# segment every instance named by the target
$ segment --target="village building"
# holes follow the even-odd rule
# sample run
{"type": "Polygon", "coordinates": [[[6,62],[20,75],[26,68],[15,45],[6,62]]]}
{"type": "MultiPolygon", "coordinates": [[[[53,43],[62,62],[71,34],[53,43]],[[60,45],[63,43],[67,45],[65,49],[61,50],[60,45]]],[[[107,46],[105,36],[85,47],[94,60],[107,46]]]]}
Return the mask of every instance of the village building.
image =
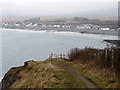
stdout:
{"type": "Polygon", "coordinates": [[[107,27],[101,27],[100,30],[111,30],[107,27]]]}
{"type": "Polygon", "coordinates": [[[54,28],[60,28],[60,25],[53,25],[54,28]]]}

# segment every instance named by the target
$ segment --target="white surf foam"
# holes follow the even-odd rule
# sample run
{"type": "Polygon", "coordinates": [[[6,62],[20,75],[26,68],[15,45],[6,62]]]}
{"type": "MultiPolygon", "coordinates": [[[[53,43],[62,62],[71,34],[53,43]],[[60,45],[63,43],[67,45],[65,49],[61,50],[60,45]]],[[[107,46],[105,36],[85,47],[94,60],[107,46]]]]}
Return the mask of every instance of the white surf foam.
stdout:
{"type": "Polygon", "coordinates": [[[76,32],[64,31],[51,30],[47,31],[49,30],[43,30],[39,31],[31,30],[23,29],[25,30],[19,29],[4,29],[2,30],[16,31],[22,32],[33,33],[44,33],[57,34],[71,36],[80,36],[88,38],[92,38],[101,39],[108,39],[117,40],[118,38],[118,36],[108,35],[94,34],[80,33],[76,32]]]}
{"type": "Polygon", "coordinates": [[[84,34],[86,33],[82,34],[84,33],[72,32],[62,31],[60,32],[53,32],[56,34],[68,35],[71,36],[69,35],[76,36],[80,36],[88,38],[94,38],[99,39],[97,38],[102,39],[110,39],[115,40],[113,39],[118,39],[118,36],[108,35],[94,34],[84,34]]]}

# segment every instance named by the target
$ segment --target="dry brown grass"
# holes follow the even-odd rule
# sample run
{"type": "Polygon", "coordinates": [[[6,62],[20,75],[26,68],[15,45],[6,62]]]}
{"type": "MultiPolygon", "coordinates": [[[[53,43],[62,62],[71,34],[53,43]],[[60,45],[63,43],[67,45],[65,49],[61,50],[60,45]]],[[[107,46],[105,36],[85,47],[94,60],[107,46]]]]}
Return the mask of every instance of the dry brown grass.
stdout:
{"type": "MultiPolygon", "coordinates": [[[[23,71],[22,69],[21,72],[20,72],[18,77],[20,78],[16,80],[11,87],[12,88],[58,88],[56,87],[60,88],[65,87],[63,88],[68,87],[63,84],[68,81],[69,81],[66,74],[65,73],[64,69],[60,68],[48,61],[43,61],[45,62],[28,62],[28,64],[23,71]],[[62,78],[62,82],[59,78],[61,77],[62,78]],[[63,74],[62,77],[60,75],[63,74]]],[[[69,85],[68,86],[69,88],[69,85]]]]}

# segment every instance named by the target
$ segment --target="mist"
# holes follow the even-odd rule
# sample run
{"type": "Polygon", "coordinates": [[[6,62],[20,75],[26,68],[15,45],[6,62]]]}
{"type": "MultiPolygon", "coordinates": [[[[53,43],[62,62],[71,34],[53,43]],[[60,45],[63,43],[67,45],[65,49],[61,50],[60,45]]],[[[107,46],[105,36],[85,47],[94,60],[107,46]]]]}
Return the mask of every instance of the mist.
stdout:
{"type": "Polygon", "coordinates": [[[2,3],[2,15],[5,16],[103,16],[115,17],[117,16],[118,8],[118,0],[96,0],[98,1],[92,0],[3,0],[2,3]]]}

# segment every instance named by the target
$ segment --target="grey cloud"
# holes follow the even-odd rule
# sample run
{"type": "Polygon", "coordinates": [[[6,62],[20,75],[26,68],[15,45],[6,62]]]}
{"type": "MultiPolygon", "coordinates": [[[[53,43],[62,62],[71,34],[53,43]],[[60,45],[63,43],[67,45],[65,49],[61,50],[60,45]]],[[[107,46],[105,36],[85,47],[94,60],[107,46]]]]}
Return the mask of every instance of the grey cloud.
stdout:
{"type": "MultiPolygon", "coordinates": [[[[53,2],[50,2],[50,0],[45,0],[46,1],[38,0],[23,0],[25,1],[21,0],[22,1],[16,0],[5,0],[3,3],[3,15],[7,16],[8,15],[15,16],[13,15],[18,16],[51,16],[68,15],[76,14],[77,16],[77,13],[83,13],[88,12],[89,15],[89,12],[94,12],[94,13],[96,12],[100,14],[102,10],[106,9],[107,11],[108,9],[109,14],[113,15],[112,10],[115,10],[116,12],[117,2],[79,2],[78,0],[72,1],[74,0],[70,0],[70,2],[67,0],[65,0],[65,3],[64,0],[61,1],[61,2],[58,0],[56,0],[60,2],[56,2],[55,0],[51,0],[53,2]]],[[[85,0],[87,1],[89,0],[85,0]]],[[[113,0],[109,0],[111,1],[113,0]]],[[[107,15],[106,13],[105,15],[107,15]]],[[[102,14],[103,16],[103,13],[102,14]]]]}

